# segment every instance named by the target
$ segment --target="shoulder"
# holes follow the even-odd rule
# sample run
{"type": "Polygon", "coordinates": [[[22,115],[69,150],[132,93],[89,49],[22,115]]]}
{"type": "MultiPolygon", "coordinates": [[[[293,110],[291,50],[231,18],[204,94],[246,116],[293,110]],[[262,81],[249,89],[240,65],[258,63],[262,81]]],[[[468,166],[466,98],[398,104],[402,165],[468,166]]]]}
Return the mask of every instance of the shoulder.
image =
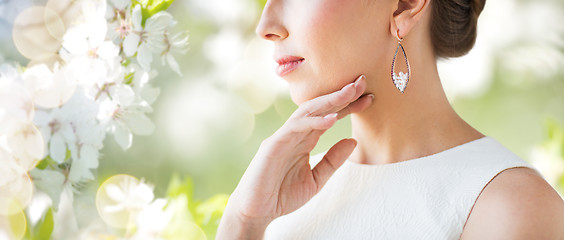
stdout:
{"type": "Polygon", "coordinates": [[[482,191],[472,210],[464,228],[461,238],[466,240],[479,239],[564,239],[564,202],[558,194],[534,169],[519,167],[504,170],[491,180],[482,191]]]}

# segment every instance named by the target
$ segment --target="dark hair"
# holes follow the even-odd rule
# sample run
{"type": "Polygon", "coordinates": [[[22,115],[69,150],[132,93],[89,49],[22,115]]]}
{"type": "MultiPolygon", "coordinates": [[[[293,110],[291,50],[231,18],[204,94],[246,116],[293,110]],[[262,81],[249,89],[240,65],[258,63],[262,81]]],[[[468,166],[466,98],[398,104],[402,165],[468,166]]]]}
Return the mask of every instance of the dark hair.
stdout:
{"type": "Polygon", "coordinates": [[[475,43],[477,34],[477,20],[484,7],[486,0],[431,0],[431,6],[432,10],[430,27],[431,39],[436,56],[445,58],[462,56],[472,49],[475,43]]]}

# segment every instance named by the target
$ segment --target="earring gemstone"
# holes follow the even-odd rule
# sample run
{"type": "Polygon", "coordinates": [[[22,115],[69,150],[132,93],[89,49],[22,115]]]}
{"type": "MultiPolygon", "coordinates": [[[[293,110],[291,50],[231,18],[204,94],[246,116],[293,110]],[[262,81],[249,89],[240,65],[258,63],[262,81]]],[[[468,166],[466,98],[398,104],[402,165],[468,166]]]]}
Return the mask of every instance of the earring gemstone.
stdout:
{"type": "Polygon", "coordinates": [[[393,74],[392,79],[393,77],[393,81],[396,87],[397,88],[403,93],[407,84],[408,79],[408,75],[406,73],[400,72],[399,71],[399,76],[394,73],[393,74]]]}
{"type": "Polygon", "coordinates": [[[400,41],[396,49],[392,63],[391,74],[392,79],[393,83],[400,92],[403,93],[409,81],[410,77],[410,68],[406,53],[400,41]],[[402,54],[397,55],[400,50],[402,54]],[[401,61],[402,56],[404,61],[401,61]],[[401,63],[405,62],[405,65],[401,63]]]}

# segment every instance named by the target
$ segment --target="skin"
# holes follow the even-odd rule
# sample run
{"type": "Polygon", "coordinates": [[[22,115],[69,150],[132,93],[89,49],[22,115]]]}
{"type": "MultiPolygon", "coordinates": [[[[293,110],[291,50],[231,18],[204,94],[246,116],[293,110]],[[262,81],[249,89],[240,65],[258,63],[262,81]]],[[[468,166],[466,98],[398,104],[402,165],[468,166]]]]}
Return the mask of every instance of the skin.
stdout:
{"type": "MultiPolygon", "coordinates": [[[[346,160],[363,164],[389,164],[430,155],[485,136],[459,117],[448,102],[440,81],[429,33],[430,9],[429,0],[268,0],[257,28],[257,34],[275,45],[274,56],[291,55],[306,58],[301,66],[282,78],[288,82],[292,100],[300,106],[275,134],[264,141],[231,196],[217,232],[217,239],[259,239],[270,222],[277,217],[290,213],[302,206],[318,192],[329,178],[346,160]],[[353,139],[344,139],[333,146],[318,165],[310,171],[309,157],[320,136],[338,120],[351,113],[353,139]],[[399,92],[393,84],[390,75],[390,66],[397,44],[398,31],[411,66],[411,78],[404,93],[399,92]]],[[[462,235],[462,239],[560,239],[564,236],[564,203],[552,187],[531,169],[515,168],[501,172],[484,189],[470,214],[462,235]]]]}

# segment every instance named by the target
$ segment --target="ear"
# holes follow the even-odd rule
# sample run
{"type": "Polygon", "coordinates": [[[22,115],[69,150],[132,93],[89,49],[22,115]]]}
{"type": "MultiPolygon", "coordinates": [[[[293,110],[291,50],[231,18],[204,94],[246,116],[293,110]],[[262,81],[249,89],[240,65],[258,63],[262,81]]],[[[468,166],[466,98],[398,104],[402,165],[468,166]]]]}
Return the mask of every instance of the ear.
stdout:
{"type": "Polygon", "coordinates": [[[392,15],[390,30],[392,35],[396,38],[398,29],[399,29],[399,38],[405,37],[409,32],[416,24],[420,20],[428,6],[431,0],[397,0],[397,7],[392,15]]]}

